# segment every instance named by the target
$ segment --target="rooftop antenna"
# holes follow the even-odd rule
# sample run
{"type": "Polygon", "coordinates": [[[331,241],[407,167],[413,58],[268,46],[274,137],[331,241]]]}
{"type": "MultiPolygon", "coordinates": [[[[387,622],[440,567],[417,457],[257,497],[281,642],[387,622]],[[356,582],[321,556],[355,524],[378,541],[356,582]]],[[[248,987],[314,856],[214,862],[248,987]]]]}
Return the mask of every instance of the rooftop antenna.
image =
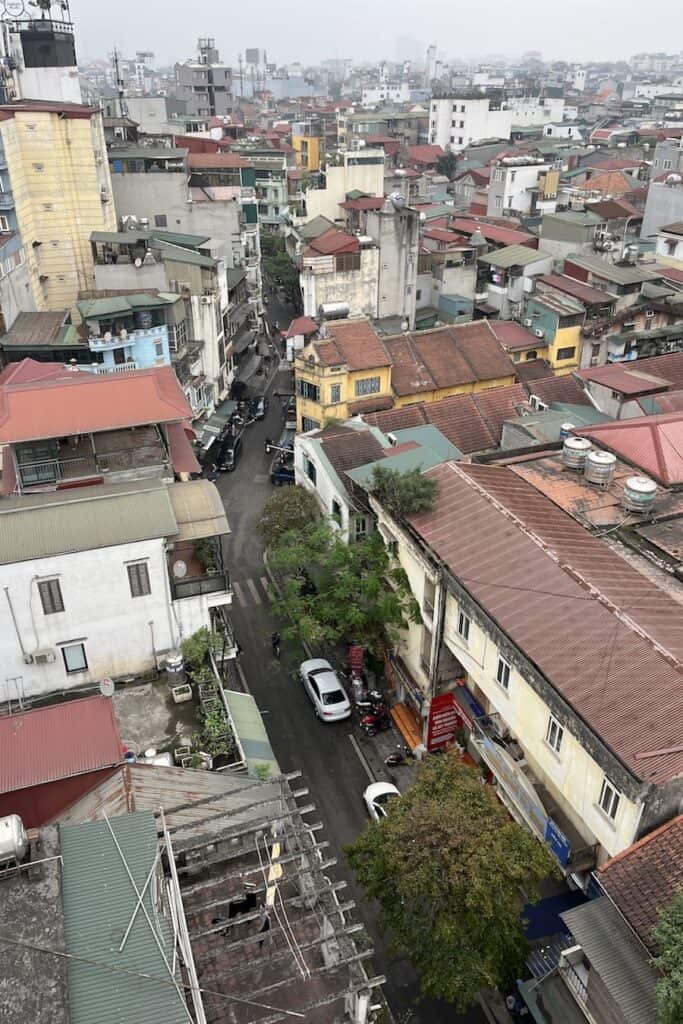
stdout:
{"type": "Polygon", "coordinates": [[[128,117],[128,109],[124,97],[124,84],[121,74],[118,48],[114,47],[112,57],[115,73],[115,83],[117,92],[119,112],[120,117],[128,117]]]}
{"type": "Polygon", "coordinates": [[[241,51],[238,56],[239,71],[240,91],[240,96],[242,99],[244,94],[243,91],[243,57],[241,51]]]}

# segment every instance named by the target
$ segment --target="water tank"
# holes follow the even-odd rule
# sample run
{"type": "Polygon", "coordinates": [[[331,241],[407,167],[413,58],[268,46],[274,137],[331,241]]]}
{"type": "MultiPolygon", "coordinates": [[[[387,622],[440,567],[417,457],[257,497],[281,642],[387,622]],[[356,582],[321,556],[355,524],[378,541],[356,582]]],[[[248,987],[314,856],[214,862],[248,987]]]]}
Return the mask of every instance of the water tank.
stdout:
{"type": "Polygon", "coordinates": [[[15,814],[0,818],[0,864],[13,860],[22,861],[28,851],[28,839],[21,818],[15,814]]]}
{"type": "Polygon", "coordinates": [[[592,449],[592,445],[588,438],[569,436],[564,441],[562,452],[562,460],[565,467],[578,470],[583,469],[588,452],[592,449]]]}
{"type": "Polygon", "coordinates": [[[569,436],[575,425],[569,422],[564,422],[560,427],[559,439],[563,440],[569,436]]]}
{"type": "Polygon", "coordinates": [[[140,310],[135,315],[136,325],[139,329],[144,330],[151,328],[153,325],[153,318],[151,312],[148,310],[140,310]]]}
{"type": "Polygon", "coordinates": [[[616,457],[613,453],[604,451],[590,451],[586,456],[584,472],[585,479],[589,482],[606,488],[612,480],[616,469],[616,457]]]}
{"type": "Polygon", "coordinates": [[[657,486],[654,481],[644,476],[632,476],[627,479],[624,486],[621,503],[623,508],[630,512],[642,515],[647,513],[653,505],[656,496],[657,486]]]}
{"type": "Polygon", "coordinates": [[[350,309],[348,303],[340,302],[330,303],[321,304],[318,311],[321,318],[330,319],[343,319],[349,317],[350,309]]]}

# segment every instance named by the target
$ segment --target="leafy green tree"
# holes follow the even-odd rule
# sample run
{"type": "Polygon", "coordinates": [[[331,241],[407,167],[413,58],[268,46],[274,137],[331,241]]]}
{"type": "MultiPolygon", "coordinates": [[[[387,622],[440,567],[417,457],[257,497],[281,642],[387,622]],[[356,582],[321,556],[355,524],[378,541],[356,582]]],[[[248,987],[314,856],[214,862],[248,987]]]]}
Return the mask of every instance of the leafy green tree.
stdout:
{"type": "Polygon", "coordinates": [[[299,271],[288,255],[284,240],[281,236],[264,232],[261,238],[261,252],[263,269],[269,279],[279,285],[284,291],[286,299],[298,313],[301,309],[301,293],[299,281],[299,271]]]}
{"type": "Polygon", "coordinates": [[[440,757],[427,757],[420,766],[415,784],[391,805],[387,817],[378,823],[369,823],[346,853],[368,898],[380,901],[383,925],[389,932],[393,948],[410,960],[419,973],[424,994],[450,1001],[461,1011],[473,1003],[480,989],[502,983],[520,969],[527,948],[521,915],[523,903],[539,899],[539,881],[557,868],[547,848],[511,819],[476,769],[464,765],[455,751],[440,757]]]}
{"type": "Polygon", "coordinates": [[[457,171],[457,158],[452,152],[448,152],[438,158],[436,162],[436,169],[439,174],[446,176],[451,180],[454,178],[457,171]]]}
{"type": "Polygon", "coordinates": [[[679,889],[668,906],[660,910],[658,922],[652,933],[660,953],[653,963],[661,973],[656,988],[656,992],[659,1024],[681,1024],[683,1020],[683,890],[679,889]]]}
{"type": "Polygon", "coordinates": [[[423,475],[419,467],[403,473],[396,470],[386,468],[380,465],[373,468],[369,491],[376,496],[386,510],[396,519],[401,519],[432,508],[438,495],[438,482],[423,475]]]}
{"type": "Polygon", "coordinates": [[[274,600],[275,609],[289,625],[284,628],[285,636],[317,646],[342,641],[364,645],[373,654],[381,658],[397,639],[400,631],[411,621],[420,622],[419,609],[412,595],[404,572],[392,564],[379,534],[371,534],[358,543],[347,545],[328,522],[322,521],[283,533],[269,555],[270,564],[281,579],[280,595],[274,600]]]}
{"type": "Polygon", "coordinates": [[[296,484],[285,488],[281,488],[266,501],[258,527],[267,548],[277,545],[286,534],[293,530],[302,530],[320,519],[320,508],[313,494],[296,484]]]}

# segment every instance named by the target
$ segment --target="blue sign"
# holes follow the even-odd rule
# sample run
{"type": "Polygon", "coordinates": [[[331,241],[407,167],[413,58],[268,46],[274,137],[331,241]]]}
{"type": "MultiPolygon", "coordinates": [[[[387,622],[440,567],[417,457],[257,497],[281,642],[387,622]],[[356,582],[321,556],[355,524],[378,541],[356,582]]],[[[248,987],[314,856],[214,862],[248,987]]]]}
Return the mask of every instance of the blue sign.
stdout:
{"type": "Polygon", "coordinates": [[[553,852],[560,864],[564,867],[568,864],[571,853],[571,845],[569,841],[556,824],[552,818],[548,818],[546,823],[545,832],[545,839],[548,843],[552,852],[553,852]]]}

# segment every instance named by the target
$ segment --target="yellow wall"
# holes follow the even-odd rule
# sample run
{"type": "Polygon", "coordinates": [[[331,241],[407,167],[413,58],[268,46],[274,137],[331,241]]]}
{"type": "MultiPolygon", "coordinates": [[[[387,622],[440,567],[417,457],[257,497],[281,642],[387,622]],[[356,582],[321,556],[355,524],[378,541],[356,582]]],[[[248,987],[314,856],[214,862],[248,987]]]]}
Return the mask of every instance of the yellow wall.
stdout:
{"type": "Polygon", "coordinates": [[[558,329],[552,342],[548,347],[548,361],[557,375],[568,374],[579,366],[581,355],[581,326],[577,325],[558,329]],[[557,355],[558,349],[574,347],[574,354],[570,359],[558,360],[557,355]]]}
{"type": "Polygon", "coordinates": [[[302,360],[295,363],[295,378],[317,385],[320,389],[320,403],[297,395],[297,417],[298,429],[302,429],[302,418],[306,417],[316,421],[323,425],[326,419],[346,420],[350,415],[347,404],[366,399],[391,396],[391,381],[390,366],[353,371],[343,368],[341,372],[317,365],[312,366],[302,360]],[[355,392],[356,381],[372,377],[380,377],[380,390],[374,394],[357,396],[355,392]],[[331,385],[340,385],[340,400],[337,404],[331,401],[331,385]]]}
{"type": "Polygon", "coordinates": [[[32,112],[26,111],[0,123],[14,197],[16,213],[25,248],[32,289],[38,310],[60,310],[72,307],[79,291],[95,288],[94,274],[89,236],[93,230],[116,231],[117,225],[101,118],[99,114],[84,119],[60,118],[56,112],[32,112]],[[101,187],[107,188],[108,201],[102,202],[101,187]],[[46,275],[48,279],[41,283],[40,275],[46,275]]]}
{"type": "Polygon", "coordinates": [[[295,154],[295,160],[298,167],[306,168],[310,171],[317,171],[320,169],[321,151],[321,139],[315,136],[305,136],[292,135],[292,144],[295,154]],[[302,152],[304,142],[307,142],[307,156],[302,152]]]}
{"type": "Polygon", "coordinates": [[[425,392],[420,392],[412,395],[394,396],[395,407],[400,407],[421,402],[433,402],[453,395],[477,393],[491,388],[511,385],[515,383],[515,376],[510,376],[488,381],[479,381],[467,384],[425,392]]]}

